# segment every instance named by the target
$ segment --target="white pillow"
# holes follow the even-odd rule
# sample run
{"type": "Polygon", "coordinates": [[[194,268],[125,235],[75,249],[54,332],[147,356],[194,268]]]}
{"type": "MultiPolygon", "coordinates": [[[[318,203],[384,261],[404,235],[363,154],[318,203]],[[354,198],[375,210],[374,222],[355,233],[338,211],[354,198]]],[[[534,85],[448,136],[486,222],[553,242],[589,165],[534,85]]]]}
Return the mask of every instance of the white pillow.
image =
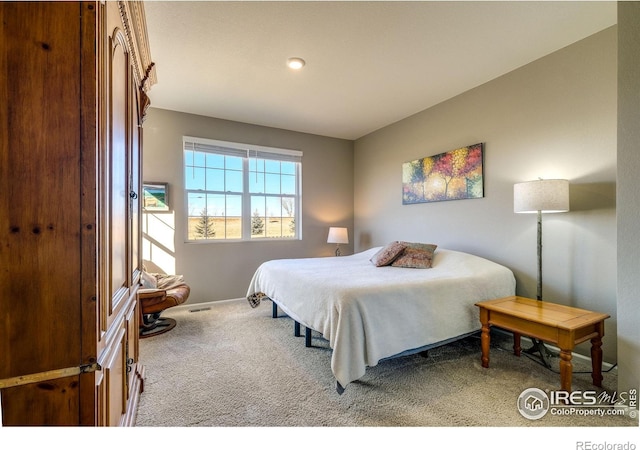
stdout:
{"type": "Polygon", "coordinates": [[[141,280],[141,284],[143,288],[148,289],[157,289],[158,287],[157,278],[154,276],[144,271],[142,271],[141,280]]]}

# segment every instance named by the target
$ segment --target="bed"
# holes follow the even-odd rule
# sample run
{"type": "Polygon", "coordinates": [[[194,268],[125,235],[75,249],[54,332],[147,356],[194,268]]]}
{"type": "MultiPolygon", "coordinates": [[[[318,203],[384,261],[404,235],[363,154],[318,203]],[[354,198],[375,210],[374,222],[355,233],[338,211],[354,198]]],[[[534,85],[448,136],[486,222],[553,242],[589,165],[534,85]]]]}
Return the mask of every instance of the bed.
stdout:
{"type": "Polygon", "coordinates": [[[480,325],[476,302],[484,300],[515,295],[515,278],[511,270],[499,264],[468,253],[439,248],[433,252],[430,268],[424,269],[400,267],[389,265],[376,266],[372,261],[385,250],[386,246],[374,248],[348,256],[271,260],[260,265],[252,277],[247,293],[247,299],[252,307],[257,307],[262,299],[269,299],[298,324],[322,334],[332,349],[331,368],[336,380],[336,389],[341,394],[348,384],[362,377],[368,367],[373,367],[384,359],[427,349],[465,337],[479,330],[480,325]]]}

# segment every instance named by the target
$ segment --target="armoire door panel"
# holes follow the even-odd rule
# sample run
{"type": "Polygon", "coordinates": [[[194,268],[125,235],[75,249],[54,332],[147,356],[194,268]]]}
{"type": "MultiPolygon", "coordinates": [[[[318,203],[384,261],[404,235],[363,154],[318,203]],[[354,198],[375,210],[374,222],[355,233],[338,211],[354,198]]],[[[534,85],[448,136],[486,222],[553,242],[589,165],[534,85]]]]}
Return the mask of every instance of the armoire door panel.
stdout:
{"type": "Polygon", "coordinates": [[[0,285],[3,291],[0,300],[0,379],[74,366],[80,361],[81,317],[78,301],[79,286],[68,281],[76,280],[80,257],[78,240],[80,208],[78,202],[80,187],[80,115],[77,98],[81,88],[81,80],[77,77],[81,67],[77,54],[80,47],[80,5],[76,3],[52,4],[32,4],[28,2],[0,2],[0,127],[0,285]],[[50,113],[57,110],[64,111],[64,115],[50,113]]]}
{"type": "Polygon", "coordinates": [[[123,34],[121,30],[117,30],[111,40],[111,57],[109,69],[110,75],[110,112],[109,116],[110,134],[109,162],[110,166],[109,212],[110,278],[112,301],[110,312],[115,312],[118,307],[116,301],[120,298],[119,291],[124,287],[128,287],[128,283],[129,205],[130,198],[129,179],[129,162],[130,146],[128,130],[129,106],[129,97],[128,92],[130,67],[123,34]]]}
{"type": "Polygon", "coordinates": [[[95,373],[95,396],[96,400],[95,407],[95,426],[107,426],[107,391],[105,379],[105,371],[101,370],[95,373]]]}
{"type": "Polygon", "coordinates": [[[0,175],[0,222],[0,287],[0,393],[2,404],[2,425],[134,425],[144,372],[138,361],[138,317],[136,295],[140,269],[140,218],[141,122],[138,101],[141,95],[149,106],[145,91],[155,82],[155,70],[149,53],[143,1],[0,2],[0,175]]]}
{"type": "Polygon", "coordinates": [[[142,241],[141,226],[141,198],[142,192],[141,169],[140,165],[141,157],[141,121],[138,113],[139,109],[138,102],[138,94],[136,85],[132,82],[130,85],[130,123],[131,137],[130,170],[129,172],[131,193],[130,198],[130,225],[131,237],[130,256],[131,284],[138,283],[140,275],[141,265],[141,259],[140,246],[142,241]]]}
{"type": "Polygon", "coordinates": [[[35,426],[43,424],[67,426],[77,424],[80,400],[79,375],[42,381],[4,389],[2,393],[2,404],[3,412],[2,421],[4,426],[35,426]]]}
{"type": "Polygon", "coordinates": [[[105,408],[106,409],[105,416],[107,421],[106,426],[119,426],[121,423],[126,410],[126,332],[123,321],[119,327],[115,338],[104,353],[101,365],[104,377],[102,382],[104,391],[104,397],[106,401],[105,408]]]}

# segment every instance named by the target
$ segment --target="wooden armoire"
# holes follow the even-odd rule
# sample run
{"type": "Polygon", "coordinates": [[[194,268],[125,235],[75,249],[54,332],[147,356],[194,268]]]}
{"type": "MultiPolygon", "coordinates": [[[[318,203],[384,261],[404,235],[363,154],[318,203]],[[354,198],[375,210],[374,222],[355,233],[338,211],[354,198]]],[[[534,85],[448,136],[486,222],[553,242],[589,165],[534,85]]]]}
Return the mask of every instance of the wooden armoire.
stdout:
{"type": "Polygon", "coordinates": [[[143,388],[144,369],[139,360],[137,294],[141,270],[141,127],[148,101],[147,92],[156,79],[149,49],[143,4],[135,1],[49,2],[10,2],[0,2],[0,401],[3,425],[56,425],[121,426],[134,425],[138,401],[143,388]]]}

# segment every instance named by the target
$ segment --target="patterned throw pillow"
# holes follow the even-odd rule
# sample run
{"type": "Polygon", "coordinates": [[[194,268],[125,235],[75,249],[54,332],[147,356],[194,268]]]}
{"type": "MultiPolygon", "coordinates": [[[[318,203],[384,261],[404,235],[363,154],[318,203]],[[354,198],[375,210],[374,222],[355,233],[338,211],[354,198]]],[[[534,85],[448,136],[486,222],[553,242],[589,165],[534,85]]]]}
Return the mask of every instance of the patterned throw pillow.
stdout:
{"type": "Polygon", "coordinates": [[[438,245],[430,244],[413,243],[405,242],[399,242],[405,245],[405,250],[390,264],[394,267],[417,268],[427,269],[432,267],[432,262],[434,253],[438,245]]]}
{"type": "Polygon", "coordinates": [[[373,264],[377,267],[385,266],[390,264],[402,253],[406,246],[406,245],[397,241],[388,244],[376,253],[370,260],[373,264]]]}

